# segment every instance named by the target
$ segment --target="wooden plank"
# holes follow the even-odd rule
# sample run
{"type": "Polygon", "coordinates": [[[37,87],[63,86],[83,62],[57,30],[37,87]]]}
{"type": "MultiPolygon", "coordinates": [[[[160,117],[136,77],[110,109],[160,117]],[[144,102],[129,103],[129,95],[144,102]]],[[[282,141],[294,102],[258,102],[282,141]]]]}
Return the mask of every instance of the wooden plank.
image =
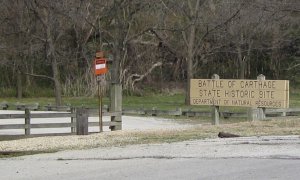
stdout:
{"type": "MultiPolygon", "coordinates": [[[[87,112],[88,110],[88,115],[91,117],[98,117],[99,115],[99,110],[97,109],[88,109],[87,112]]],[[[102,115],[105,116],[121,116],[122,114],[122,112],[107,112],[103,111],[102,115]]]]}
{"type": "Polygon", "coordinates": [[[168,111],[168,115],[170,115],[173,116],[171,115],[176,116],[181,116],[182,115],[182,111],[180,107],[179,109],[177,109],[174,111],[168,111]]]}
{"type": "Polygon", "coordinates": [[[75,127],[76,125],[72,123],[45,123],[41,124],[32,124],[28,125],[20,124],[14,124],[0,125],[0,129],[17,129],[34,128],[60,128],[71,127],[75,127]]]}
{"type": "Polygon", "coordinates": [[[23,124],[8,124],[6,125],[0,125],[0,130],[5,129],[25,129],[25,125],[23,124]]]}
{"type": "MultiPolygon", "coordinates": [[[[31,114],[31,118],[55,118],[72,117],[76,117],[76,114],[74,113],[33,113],[35,114],[31,114]]],[[[14,119],[25,118],[25,114],[0,114],[0,119],[14,119]]]]}
{"type": "MultiPolygon", "coordinates": [[[[75,114],[67,113],[56,113],[58,114],[50,113],[43,113],[39,114],[31,114],[31,118],[58,118],[69,117],[73,117],[77,116],[75,114]]],[[[25,118],[25,114],[1,114],[0,117],[0,119],[14,119],[25,118]]]]}
{"type": "Polygon", "coordinates": [[[76,117],[76,114],[74,113],[33,113],[35,114],[31,114],[31,118],[58,118],[71,117],[69,118],[73,117],[76,117]]]}
{"type": "Polygon", "coordinates": [[[72,127],[76,127],[76,124],[70,123],[44,123],[42,124],[31,124],[30,127],[33,128],[59,128],[72,127]]]}
{"type": "Polygon", "coordinates": [[[231,116],[231,117],[236,118],[247,118],[247,113],[233,113],[231,116]]]}
{"type": "MultiPolygon", "coordinates": [[[[121,124],[121,122],[109,122],[105,121],[104,123],[103,121],[103,126],[117,126],[121,124]]],[[[94,126],[99,126],[99,122],[90,122],[88,123],[89,127],[94,126]]]]}
{"type": "Polygon", "coordinates": [[[71,107],[69,106],[57,106],[49,104],[47,105],[45,105],[43,109],[47,110],[48,111],[70,111],[71,109],[71,107]]]}
{"type": "Polygon", "coordinates": [[[189,117],[193,117],[204,116],[211,117],[211,112],[206,112],[198,111],[194,111],[188,110],[190,111],[182,111],[182,114],[189,117]]]}
{"type": "Polygon", "coordinates": [[[141,109],[123,109],[122,113],[125,114],[132,114],[145,115],[146,114],[145,110],[141,109]]]}
{"type": "Polygon", "coordinates": [[[266,109],[266,113],[275,113],[290,112],[300,112],[300,108],[290,108],[284,109],[286,108],[282,109],[266,109]]]}
{"type": "MultiPolygon", "coordinates": [[[[91,115],[95,116],[99,116],[99,109],[87,109],[89,116],[91,115]]],[[[103,113],[103,117],[105,112],[106,114],[108,111],[107,112],[107,107],[105,107],[107,106],[103,107],[102,111],[103,113]]]]}
{"type": "Polygon", "coordinates": [[[25,118],[25,114],[0,114],[0,119],[17,119],[21,118],[24,119],[25,118]]]}
{"type": "Polygon", "coordinates": [[[39,103],[29,104],[16,103],[15,105],[17,110],[23,110],[27,109],[32,110],[37,110],[39,107],[39,103]]]}
{"type": "Polygon", "coordinates": [[[102,125],[107,126],[117,126],[121,125],[122,122],[118,122],[116,121],[114,122],[104,122],[104,124],[102,125]]]}

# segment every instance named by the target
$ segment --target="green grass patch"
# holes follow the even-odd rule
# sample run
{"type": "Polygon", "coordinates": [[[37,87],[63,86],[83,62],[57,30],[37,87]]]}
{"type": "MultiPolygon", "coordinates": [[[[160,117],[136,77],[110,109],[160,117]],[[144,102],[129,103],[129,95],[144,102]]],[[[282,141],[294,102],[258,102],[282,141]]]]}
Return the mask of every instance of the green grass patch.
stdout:
{"type": "Polygon", "coordinates": [[[300,107],[300,89],[293,89],[291,90],[290,91],[290,107],[300,107]]]}
{"type": "MultiPolygon", "coordinates": [[[[23,94],[22,94],[24,98],[29,98],[46,97],[50,97],[50,98],[54,96],[54,92],[53,89],[37,87],[31,87],[23,90],[23,94]]],[[[17,96],[17,93],[15,88],[0,88],[0,98],[7,98],[5,97],[13,98],[17,96]]]]}
{"type": "Polygon", "coordinates": [[[16,92],[14,89],[8,88],[0,88],[0,98],[11,97],[15,97],[17,93],[16,92]]]}

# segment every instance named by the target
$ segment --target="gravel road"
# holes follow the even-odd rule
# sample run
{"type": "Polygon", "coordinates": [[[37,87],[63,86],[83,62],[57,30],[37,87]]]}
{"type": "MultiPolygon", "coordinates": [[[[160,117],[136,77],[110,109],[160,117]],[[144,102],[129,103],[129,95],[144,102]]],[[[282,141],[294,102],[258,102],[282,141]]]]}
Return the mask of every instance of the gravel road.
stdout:
{"type": "Polygon", "coordinates": [[[299,179],[300,173],[300,136],[265,136],[263,137],[251,137],[220,139],[212,139],[159,144],[137,145],[133,145],[121,147],[112,147],[83,150],[64,151],[56,153],[46,154],[41,154],[5,159],[0,160],[0,170],[1,178],[6,179],[111,179],[196,179],[299,179]]]}

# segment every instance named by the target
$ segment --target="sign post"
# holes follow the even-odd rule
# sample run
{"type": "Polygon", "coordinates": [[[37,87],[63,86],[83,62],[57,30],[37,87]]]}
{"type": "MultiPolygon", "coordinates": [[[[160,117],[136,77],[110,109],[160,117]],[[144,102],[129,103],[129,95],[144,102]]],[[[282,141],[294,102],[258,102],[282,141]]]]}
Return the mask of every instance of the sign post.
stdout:
{"type": "Polygon", "coordinates": [[[102,106],[102,101],[103,93],[101,87],[105,85],[105,74],[106,74],[108,70],[107,67],[106,60],[104,57],[104,56],[103,52],[97,52],[96,55],[96,57],[94,61],[94,70],[98,86],[98,90],[99,108],[99,124],[100,132],[103,132],[103,123],[102,116],[103,118],[102,111],[103,111],[102,106]]]}
{"type": "MultiPolygon", "coordinates": [[[[219,106],[213,105],[212,108],[212,124],[215,125],[219,125],[219,113],[220,109],[219,111],[219,106]]],[[[215,74],[212,76],[212,80],[213,79],[219,80],[220,79],[219,75],[215,74]]]]}
{"type": "Polygon", "coordinates": [[[100,86],[100,81],[98,81],[98,93],[99,107],[99,129],[100,127],[99,131],[102,132],[103,132],[103,121],[102,116],[103,118],[102,113],[102,92],[100,86]]]}

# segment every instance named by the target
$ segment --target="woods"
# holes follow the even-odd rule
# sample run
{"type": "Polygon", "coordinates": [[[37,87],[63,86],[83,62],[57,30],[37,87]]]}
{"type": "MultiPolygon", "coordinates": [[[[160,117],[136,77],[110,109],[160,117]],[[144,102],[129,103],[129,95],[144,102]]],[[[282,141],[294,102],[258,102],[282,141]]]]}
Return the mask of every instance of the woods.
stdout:
{"type": "Polygon", "coordinates": [[[76,0],[0,0],[0,68],[1,74],[0,78],[1,94],[21,97],[26,95],[26,91],[34,89],[52,89],[58,105],[62,103],[62,96],[94,96],[97,90],[92,68],[96,50],[102,50],[111,61],[110,70],[106,78],[113,83],[121,83],[125,92],[131,94],[143,91],[145,87],[153,87],[159,89],[168,88],[168,83],[183,84],[188,93],[188,79],[195,78],[210,78],[212,74],[218,74],[223,78],[255,79],[258,74],[264,74],[270,79],[286,79],[291,81],[291,85],[300,82],[300,3],[296,0],[249,0],[188,0],[184,1],[176,0],[76,0]]]}

